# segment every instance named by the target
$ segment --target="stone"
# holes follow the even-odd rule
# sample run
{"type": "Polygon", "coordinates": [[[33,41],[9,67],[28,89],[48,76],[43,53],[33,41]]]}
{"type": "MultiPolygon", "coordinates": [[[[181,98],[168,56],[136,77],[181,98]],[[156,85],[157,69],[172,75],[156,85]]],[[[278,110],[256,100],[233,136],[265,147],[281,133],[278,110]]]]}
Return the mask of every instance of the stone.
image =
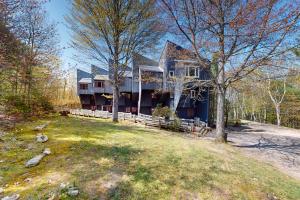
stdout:
{"type": "Polygon", "coordinates": [[[4,163],[4,160],[0,160],[0,163],[4,163]]]}
{"type": "Polygon", "coordinates": [[[17,200],[21,197],[20,196],[19,194],[15,194],[13,195],[4,197],[0,200],[17,200]]]}
{"type": "Polygon", "coordinates": [[[38,142],[39,142],[43,143],[48,141],[48,137],[47,136],[40,133],[36,136],[37,143],[38,142]]]}
{"type": "Polygon", "coordinates": [[[4,189],[2,188],[0,188],[0,194],[4,193],[4,189]]]}
{"type": "Polygon", "coordinates": [[[78,195],[79,194],[79,190],[78,189],[74,187],[69,187],[71,188],[68,188],[67,194],[70,196],[74,197],[78,195]]]}
{"type": "Polygon", "coordinates": [[[46,154],[40,154],[31,159],[26,162],[25,166],[28,167],[32,167],[38,165],[45,155],[46,154]]]}
{"type": "Polygon", "coordinates": [[[37,126],[32,130],[36,131],[40,131],[44,129],[47,125],[48,124],[45,124],[37,126]]]}
{"type": "Polygon", "coordinates": [[[28,183],[32,181],[32,178],[27,178],[23,181],[28,183]]]}
{"type": "Polygon", "coordinates": [[[43,152],[44,155],[50,155],[51,153],[51,152],[50,148],[45,148],[43,152]]]}
{"type": "Polygon", "coordinates": [[[61,190],[65,189],[68,185],[68,183],[61,183],[59,187],[60,187],[61,190]]]}

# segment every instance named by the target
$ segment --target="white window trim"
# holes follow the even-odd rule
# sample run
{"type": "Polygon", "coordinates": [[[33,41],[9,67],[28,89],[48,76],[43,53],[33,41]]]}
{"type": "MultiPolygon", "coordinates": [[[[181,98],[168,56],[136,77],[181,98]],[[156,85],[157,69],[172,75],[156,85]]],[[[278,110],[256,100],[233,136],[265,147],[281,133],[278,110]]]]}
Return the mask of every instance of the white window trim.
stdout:
{"type": "Polygon", "coordinates": [[[194,90],[190,90],[190,97],[192,98],[196,98],[196,91],[194,90]]]}
{"type": "Polygon", "coordinates": [[[174,77],[175,73],[175,71],[174,70],[170,70],[169,73],[169,77],[174,77]],[[171,75],[172,72],[173,75],[171,75]]]}
{"type": "Polygon", "coordinates": [[[193,66],[186,66],[185,69],[185,73],[186,77],[194,78],[198,78],[199,77],[200,69],[199,67],[193,66]],[[190,68],[195,68],[195,75],[194,76],[190,76],[190,68]]]}

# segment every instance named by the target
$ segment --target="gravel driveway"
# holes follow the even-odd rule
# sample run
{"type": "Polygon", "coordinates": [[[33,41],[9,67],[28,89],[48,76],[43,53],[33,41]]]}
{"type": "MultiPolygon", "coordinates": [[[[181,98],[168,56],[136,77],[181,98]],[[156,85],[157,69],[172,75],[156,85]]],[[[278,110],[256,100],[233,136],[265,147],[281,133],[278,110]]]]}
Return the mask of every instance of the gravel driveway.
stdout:
{"type": "Polygon", "coordinates": [[[238,148],[247,155],[251,156],[268,163],[276,167],[283,172],[299,180],[300,180],[300,130],[293,129],[274,126],[276,125],[263,124],[252,122],[247,122],[247,124],[240,127],[233,127],[229,128],[228,141],[234,146],[238,148]]]}

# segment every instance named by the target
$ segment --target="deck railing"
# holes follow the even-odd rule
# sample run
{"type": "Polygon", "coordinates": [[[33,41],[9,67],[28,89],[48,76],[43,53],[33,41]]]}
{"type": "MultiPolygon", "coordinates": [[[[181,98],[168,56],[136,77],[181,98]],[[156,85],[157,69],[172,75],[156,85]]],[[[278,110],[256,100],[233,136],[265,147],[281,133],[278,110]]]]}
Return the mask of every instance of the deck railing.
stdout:
{"type": "MultiPolygon", "coordinates": [[[[141,114],[137,115],[130,113],[118,112],[118,119],[121,120],[126,120],[131,121],[137,123],[141,123],[147,126],[159,127],[166,128],[170,127],[174,122],[173,120],[166,120],[165,118],[159,117],[154,117],[150,115],[141,114]]],[[[180,119],[180,123],[179,130],[185,132],[190,132],[194,133],[198,136],[202,136],[207,134],[210,130],[210,129],[205,122],[203,122],[198,119],[192,120],[194,119],[180,119]]],[[[112,113],[105,111],[95,110],[95,111],[84,109],[71,109],[69,114],[80,116],[90,117],[101,118],[107,119],[112,118],[112,113]]]]}

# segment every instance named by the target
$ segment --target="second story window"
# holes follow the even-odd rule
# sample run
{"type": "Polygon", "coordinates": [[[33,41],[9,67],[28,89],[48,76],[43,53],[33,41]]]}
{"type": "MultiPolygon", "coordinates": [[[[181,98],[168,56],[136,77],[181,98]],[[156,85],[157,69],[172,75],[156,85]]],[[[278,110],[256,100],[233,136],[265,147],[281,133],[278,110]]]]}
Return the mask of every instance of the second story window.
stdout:
{"type": "Polygon", "coordinates": [[[80,84],[80,89],[83,90],[87,90],[88,88],[88,84],[80,84]]]}
{"type": "Polygon", "coordinates": [[[196,91],[194,90],[190,90],[190,97],[192,98],[196,98],[196,91]]]}
{"type": "Polygon", "coordinates": [[[186,67],[186,76],[189,77],[199,77],[199,68],[198,67],[194,67],[190,66],[191,67],[186,67]]]}
{"type": "Polygon", "coordinates": [[[171,70],[169,72],[169,77],[174,77],[174,72],[175,71],[171,70]]]}
{"type": "Polygon", "coordinates": [[[104,81],[96,81],[95,83],[95,87],[100,88],[104,88],[104,81]]]}

